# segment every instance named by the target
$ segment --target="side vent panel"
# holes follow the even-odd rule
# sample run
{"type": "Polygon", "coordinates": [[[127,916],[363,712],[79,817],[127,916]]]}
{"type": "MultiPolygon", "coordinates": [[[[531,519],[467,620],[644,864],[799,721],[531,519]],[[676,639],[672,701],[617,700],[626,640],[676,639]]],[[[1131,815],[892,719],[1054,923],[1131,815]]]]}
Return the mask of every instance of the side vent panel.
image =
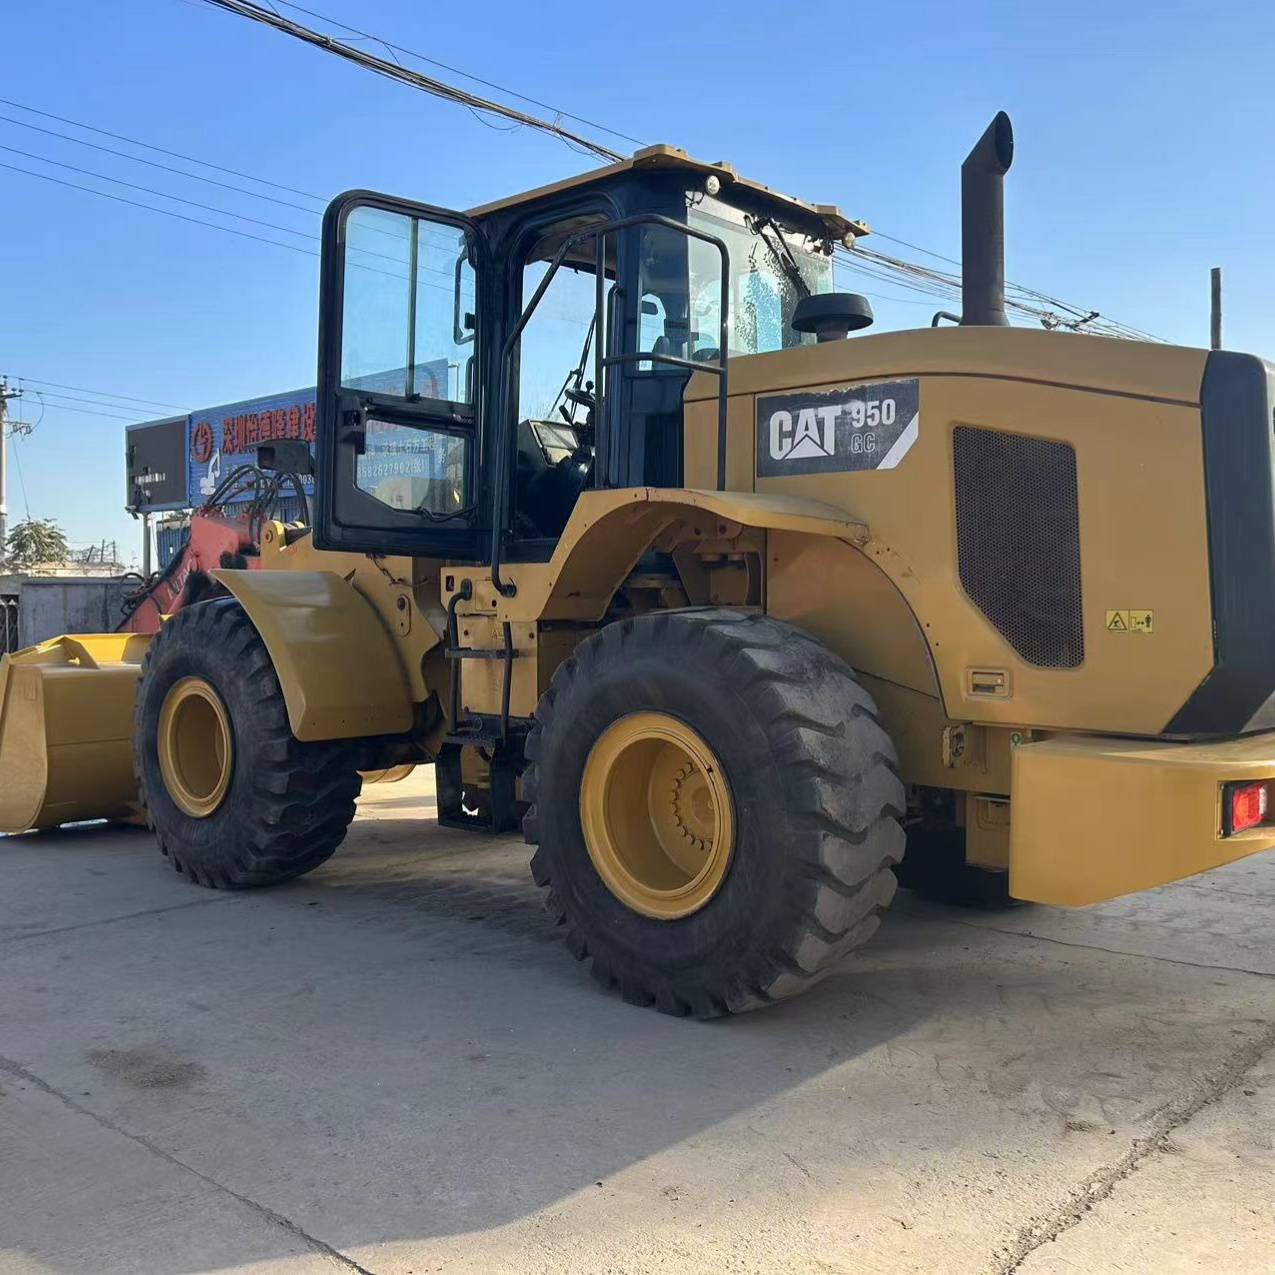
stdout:
{"type": "Polygon", "coordinates": [[[959,425],[953,435],[955,497],[959,575],[966,593],[1023,660],[1038,667],[1075,668],[1084,660],[1076,454],[1071,444],[959,425]]]}

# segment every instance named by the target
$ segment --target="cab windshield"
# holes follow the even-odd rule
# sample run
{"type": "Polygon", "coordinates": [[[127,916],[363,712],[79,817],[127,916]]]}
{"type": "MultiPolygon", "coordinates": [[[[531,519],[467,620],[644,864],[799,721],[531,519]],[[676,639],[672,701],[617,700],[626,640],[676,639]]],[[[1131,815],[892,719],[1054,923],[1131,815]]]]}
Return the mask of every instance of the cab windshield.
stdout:
{"type": "MultiPolygon", "coordinates": [[[[692,228],[723,240],[729,252],[731,307],[728,326],[730,356],[769,352],[804,344],[814,339],[792,330],[793,311],[804,293],[786,271],[780,255],[785,244],[807,290],[813,294],[829,293],[834,287],[832,258],[812,248],[805,236],[781,232],[774,224],[747,214],[709,196],[692,194],[687,221],[692,228]]],[[[662,230],[648,232],[643,271],[641,350],[711,361],[717,359],[720,336],[721,260],[715,245],[662,230]],[[672,258],[680,258],[684,271],[670,269],[672,258]]]]}

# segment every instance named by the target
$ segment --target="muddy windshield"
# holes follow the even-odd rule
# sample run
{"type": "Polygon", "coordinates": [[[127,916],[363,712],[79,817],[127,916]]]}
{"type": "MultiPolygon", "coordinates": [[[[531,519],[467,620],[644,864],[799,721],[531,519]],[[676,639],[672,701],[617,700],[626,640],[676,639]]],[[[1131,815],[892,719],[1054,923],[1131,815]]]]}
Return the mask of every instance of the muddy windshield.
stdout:
{"type": "MultiPolygon", "coordinates": [[[[729,252],[731,309],[728,326],[730,355],[765,353],[806,343],[813,338],[792,331],[794,309],[804,293],[781,259],[778,227],[710,197],[692,194],[687,220],[692,228],[723,240],[729,252]]],[[[715,361],[720,338],[721,258],[715,245],[655,228],[643,236],[641,350],[715,361]]],[[[815,294],[833,291],[833,259],[814,248],[805,236],[787,233],[782,236],[806,290],[815,294]]]]}
{"type": "MultiPolygon", "coordinates": [[[[729,325],[731,354],[763,353],[801,344],[810,339],[792,330],[791,323],[796,305],[803,295],[795,281],[788,278],[776,247],[777,230],[707,196],[689,209],[689,225],[724,240],[730,256],[732,311],[729,325]]],[[[716,347],[720,304],[720,258],[714,246],[692,239],[690,243],[690,330],[700,333],[700,349],[707,342],[716,347]]],[[[832,258],[809,250],[805,236],[786,234],[784,238],[809,293],[826,293],[833,289],[832,258]]]]}

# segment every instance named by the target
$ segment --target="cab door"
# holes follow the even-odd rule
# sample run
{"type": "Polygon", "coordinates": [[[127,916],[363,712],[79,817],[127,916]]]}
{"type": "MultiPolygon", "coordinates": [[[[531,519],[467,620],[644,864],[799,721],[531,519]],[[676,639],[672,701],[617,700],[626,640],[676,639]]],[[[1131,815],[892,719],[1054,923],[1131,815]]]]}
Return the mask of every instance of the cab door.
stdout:
{"type": "Polygon", "coordinates": [[[463,214],[356,190],[337,197],[327,209],[323,226],[316,436],[316,546],[325,549],[478,560],[490,501],[483,472],[483,373],[489,357],[485,297],[491,274],[482,231],[463,214]]]}

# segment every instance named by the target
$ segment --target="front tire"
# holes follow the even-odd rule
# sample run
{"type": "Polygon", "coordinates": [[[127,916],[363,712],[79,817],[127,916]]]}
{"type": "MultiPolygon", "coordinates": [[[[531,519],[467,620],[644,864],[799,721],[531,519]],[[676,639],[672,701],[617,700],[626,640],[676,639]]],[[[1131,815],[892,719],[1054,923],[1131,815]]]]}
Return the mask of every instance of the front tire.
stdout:
{"type": "Polygon", "coordinates": [[[546,908],[566,930],[568,947],[605,987],[618,986],[626,1000],[672,1014],[705,1017],[747,1010],[790,996],[812,985],[873,933],[896,888],[892,869],[902,856],[905,798],[893,748],[872,702],[843,661],[806,633],[768,616],[704,608],[655,614],[614,622],[589,639],[559,668],[539,705],[527,745],[525,836],[536,845],[532,875],[548,891],[546,908]]]}
{"type": "Polygon", "coordinates": [[[233,889],[276,884],[299,876],[324,863],[340,844],[354,815],[360,784],[353,750],[344,742],[302,743],[291,734],[283,694],[264,641],[236,601],[221,599],[186,607],[159,628],[144,661],[134,708],[135,762],[141,796],[161,850],[176,870],[202,886],[233,889]]]}

